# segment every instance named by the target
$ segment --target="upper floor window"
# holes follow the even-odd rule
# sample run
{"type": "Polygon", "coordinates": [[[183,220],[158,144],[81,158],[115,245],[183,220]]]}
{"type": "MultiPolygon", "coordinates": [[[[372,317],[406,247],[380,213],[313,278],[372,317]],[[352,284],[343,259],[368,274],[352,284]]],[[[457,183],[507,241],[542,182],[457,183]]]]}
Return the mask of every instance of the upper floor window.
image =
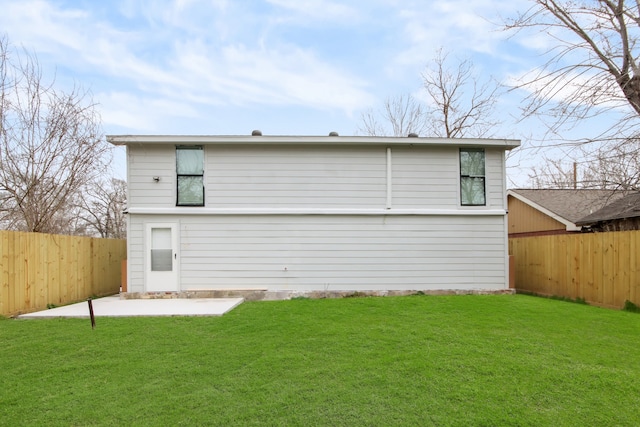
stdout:
{"type": "Polygon", "coordinates": [[[485,154],[484,149],[478,149],[466,148],[460,150],[460,181],[461,203],[464,206],[486,206],[485,173],[485,154]]]}
{"type": "Polygon", "coordinates": [[[177,187],[177,206],[204,206],[204,155],[202,146],[176,146],[176,153],[177,187]]]}

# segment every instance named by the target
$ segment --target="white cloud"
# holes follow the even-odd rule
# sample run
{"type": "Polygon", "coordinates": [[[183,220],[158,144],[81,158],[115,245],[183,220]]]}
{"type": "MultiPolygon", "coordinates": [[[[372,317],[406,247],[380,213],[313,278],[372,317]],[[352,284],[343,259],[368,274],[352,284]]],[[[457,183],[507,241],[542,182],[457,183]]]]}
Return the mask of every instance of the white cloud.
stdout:
{"type": "Polygon", "coordinates": [[[477,54],[496,56],[503,54],[498,50],[501,43],[510,35],[501,29],[502,16],[512,15],[516,10],[529,7],[521,0],[515,0],[511,2],[500,2],[492,0],[451,0],[444,2],[428,2],[407,0],[398,4],[397,18],[404,33],[406,42],[386,69],[390,75],[402,75],[402,70],[423,67],[433,56],[436,50],[441,48],[465,57],[477,54]]]}
{"type": "Polygon", "coordinates": [[[410,31],[407,33],[413,45],[412,49],[420,48],[426,45],[430,47],[449,46],[451,50],[484,51],[491,49],[492,43],[497,37],[494,32],[495,28],[481,15],[482,11],[474,2],[441,2],[433,3],[431,7],[415,9],[404,10],[401,16],[407,24],[410,31]]]}
{"type": "Polygon", "coordinates": [[[154,129],[154,123],[166,122],[179,110],[192,118],[204,109],[239,108],[249,109],[290,107],[309,111],[310,115],[331,114],[342,117],[355,117],[359,111],[374,106],[384,97],[417,89],[420,85],[420,73],[437,48],[443,46],[460,58],[474,52],[495,54],[496,46],[506,35],[485,19],[514,6],[491,0],[452,0],[445,2],[426,2],[419,0],[371,0],[367,2],[328,0],[269,0],[259,3],[237,2],[226,0],[115,0],[106,6],[101,2],[63,2],[40,0],[3,0],[3,12],[0,16],[0,28],[5,28],[11,42],[24,45],[37,54],[42,63],[60,65],[77,83],[88,85],[105,108],[105,121],[129,127],[137,123],[146,129],[154,129]],[[145,115],[137,121],[130,118],[137,114],[145,115]]]}
{"type": "Polygon", "coordinates": [[[564,73],[550,74],[539,67],[531,70],[507,76],[506,84],[512,87],[517,87],[528,95],[539,94],[553,103],[566,103],[578,106],[596,105],[600,108],[607,109],[619,109],[624,111],[628,110],[628,103],[613,79],[602,80],[602,74],[598,75],[594,72],[584,72],[580,73],[568,71],[564,73]],[[598,80],[600,84],[593,84],[598,80]]]}
{"type": "Polygon", "coordinates": [[[271,4],[296,14],[300,20],[298,24],[303,26],[308,25],[310,21],[335,21],[339,22],[359,20],[361,13],[356,9],[341,3],[323,0],[266,0],[271,4]]]}
{"type": "Polygon", "coordinates": [[[166,117],[179,118],[198,118],[201,113],[189,103],[157,97],[143,97],[123,92],[108,92],[95,94],[100,101],[101,118],[106,125],[112,125],[136,130],[136,132],[155,132],[166,117]]]}
{"type": "MultiPolygon", "coordinates": [[[[278,41],[261,45],[257,42],[259,30],[246,27],[246,31],[257,35],[246,44],[198,35],[217,32],[202,22],[204,16],[220,21],[230,21],[241,27],[243,18],[252,21],[257,18],[225,14],[227,2],[221,1],[210,7],[186,30],[188,18],[198,14],[202,5],[197,0],[176,0],[168,4],[155,2],[138,4],[129,1],[120,3],[120,11],[126,12],[124,19],[130,20],[127,27],[108,20],[97,13],[59,6],[42,0],[8,2],[6,10],[21,23],[8,27],[9,36],[32,47],[38,55],[62,62],[66,68],[80,70],[93,76],[93,80],[108,81],[108,86],[100,87],[96,99],[103,104],[105,122],[126,127],[154,128],[153,121],[173,116],[179,111],[195,114],[195,104],[208,106],[233,105],[292,105],[321,110],[338,110],[348,114],[373,102],[365,81],[323,59],[310,49],[278,41]],[[172,110],[171,105],[180,107],[172,110]]],[[[281,7],[312,15],[324,10],[329,17],[347,17],[353,15],[353,9],[331,2],[309,1],[298,3],[274,0],[281,7]]],[[[12,21],[0,18],[0,26],[12,21]]]]}
{"type": "Polygon", "coordinates": [[[74,9],[63,10],[57,9],[44,0],[29,0],[20,2],[4,2],[2,9],[2,14],[5,18],[0,18],[1,27],[13,38],[19,39],[21,43],[36,49],[38,53],[47,53],[58,51],[62,47],[77,50],[82,46],[84,37],[74,26],[67,25],[67,23],[86,19],[89,15],[82,10],[74,9]]]}
{"type": "Polygon", "coordinates": [[[284,50],[278,49],[266,50],[246,47],[242,45],[224,47],[219,55],[212,56],[208,47],[200,44],[188,44],[180,47],[178,58],[180,65],[180,71],[202,85],[199,89],[209,92],[215,97],[224,96],[229,102],[237,104],[251,103],[266,104],[291,104],[323,109],[339,109],[349,112],[363,107],[372,101],[372,97],[365,91],[363,82],[319,60],[314,54],[294,47],[284,50]]]}

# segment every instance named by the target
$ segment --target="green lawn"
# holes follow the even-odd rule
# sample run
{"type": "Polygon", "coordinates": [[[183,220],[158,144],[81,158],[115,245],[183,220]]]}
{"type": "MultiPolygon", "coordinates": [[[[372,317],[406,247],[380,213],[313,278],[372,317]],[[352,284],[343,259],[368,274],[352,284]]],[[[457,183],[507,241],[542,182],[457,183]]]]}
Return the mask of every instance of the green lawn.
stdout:
{"type": "Polygon", "coordinates": [[[498,425],[563,426],[639,425],[640,421],[640,315],[527,296],[424,296],[266,302],[245,303],[223,317],[165,318],[98,318],[95,331],[87,319],[45,320],[0,320],[0,425],[163,425],[348,425],[493,426],[498,425]]]}

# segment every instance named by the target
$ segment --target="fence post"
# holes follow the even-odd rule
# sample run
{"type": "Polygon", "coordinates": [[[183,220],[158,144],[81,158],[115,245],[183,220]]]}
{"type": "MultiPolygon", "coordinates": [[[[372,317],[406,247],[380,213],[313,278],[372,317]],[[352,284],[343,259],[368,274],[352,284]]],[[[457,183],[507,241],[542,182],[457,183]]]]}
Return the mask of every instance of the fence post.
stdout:
{"type": "Polygon", "coordinates": [[[516,289],[516,273],[515,260],[515,256],[513,255],[509,255],[509,288],[512,289],[516,289]]]}

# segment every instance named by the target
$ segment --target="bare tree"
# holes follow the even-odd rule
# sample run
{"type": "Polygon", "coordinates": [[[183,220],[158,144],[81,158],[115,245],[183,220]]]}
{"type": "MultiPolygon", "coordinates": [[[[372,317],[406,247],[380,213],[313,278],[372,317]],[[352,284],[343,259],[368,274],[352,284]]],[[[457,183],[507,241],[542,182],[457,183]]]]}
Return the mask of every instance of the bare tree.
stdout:
{"type": "Polygon", "coordinates": [[[583,147],[581,151],[582,155],[578,158],[546,159],[542,166],[534,167],[529,177],[533,188],[577,188],[615,190],[624,192],[633,191],[640,191],[640,139],[631,139],[622,144],[610,142],[599,147],[594,152],[589,152],[583,147]]]}
{"type": "Polygon", "coordinates": [[[411,133],[422,134],[426,128],[425,114],[424,107],[412,96],[408,94],[389,97],[384,101],[383,109],[377,113],[372,110],[363,113],[361,117],[361,124],[359,131],[367,135],[374,136],[406,136],[411,133]]]}
{"type": "Polygon", "coordinates": [[[541,166],[533,167],[529,176],[530,187],[537,189],[566,189],[583,188],[583,185],[578,185],[579,177],[573,173],[578,171],[573,169],[573,165],[578,163],[567,162],[566,159],[551,159],[545,158],[541,166]]]}
{"type": "Polygon", "coordinates": [[[498,122],[493,115],[500,92],[501,86],[490,78],[482,78],[475,73],[473,63],[468,60],[453,62],[443,50],[438,50],[431,64],[422,74],[424,94],[424,100],[419,100],[409,95],[398,96],[387,98],[380,112],[369,111],[362,115],[359,130],[367,135],[380,136],[390,135],[397,136],[405,136],[410,133],[449,138],[476,137],[491,137],[498,122]]]}
{"type": "Polygon", "coordinates": [[[593,161],[588,162],[585,166],[587,171],[585,178],[585,185],[594,186],[599,188],[612,189],[626,191],[640,191],[640,140],[636,139],[630,139],[621,144],[615,143],[609,143],[599,148],[594,157],[593,161]]]}
{"type": "Polygon", "coordinates": [[[616,139],[623,132],[626,139],[630,133],[629,126],[635,126],[640,112],[640,69],[638,59],[640,52],[640,3],[622,0],[602,0],[583,2],[552,0],[530,0],[533,4],[531,8],[516,18],[507,22],[506,28],[522,31],[526,29],[538,30],[548,36],[553,46],[546,52],[547,60],[544,65],[521,78],[514,87],[530,90],[524,114],[551,118],[549,125],[552,132],[557,133],[566,127],[570,127],[582,120],[612,109],[620,110],[622,106],[632,113],[614,125],[610,132],[589,138],[599,140],[616,139]]]}
{"type": "Polygon", "coordinates": [[[88,94],[76,88],[66,92],[54,88],[53,82],[44,82],[38,60],[26,52],[13,50],[6,38],[0,38],[0,226],[12,229],[41,232],[73,233],[71,225],[73,199],[83,188],[104,173],[110,148],[103,137],[98,113],[88,94]]]}
{"type": "Polygon", "coordinates": [[[125,181],[113,178],[109,180],[104,180],[87,186],[78,205],[78,217],[84,228],[84,234],[95,235],[105,238],[126,239],[126,220],[124,211],[126,207],[126,193],[127,189],[125,181]]]}
{"type": "Polygon", "coordinates": [[[474,72],[474,64],[469,60],[463,60],[453,64],[449,59],[449,54],[444,52],[440,48],[431,64],[422,74],[423,81],[428,103],[427,120],[430,135],[449,138],[476,137],[491,137],[498,123],[493,116],[501,86],[490,78],[483,79],[474,72]]]}

